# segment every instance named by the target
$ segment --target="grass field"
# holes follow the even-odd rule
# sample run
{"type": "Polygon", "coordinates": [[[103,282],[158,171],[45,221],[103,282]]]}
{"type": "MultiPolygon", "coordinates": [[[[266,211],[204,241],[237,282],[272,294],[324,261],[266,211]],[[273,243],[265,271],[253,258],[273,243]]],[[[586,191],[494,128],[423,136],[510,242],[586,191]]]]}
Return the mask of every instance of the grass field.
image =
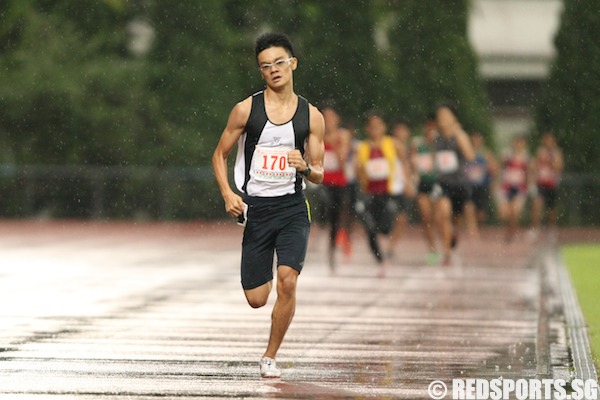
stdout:
{"type": "Polygon", "coordinates": [[[565,246],[562,250],[563,257],[568,269],[576,291],[585,318],[588,325],[588,329],[591,342],[592,352],[597,366],[600,367],[600,245],[585,245],[571,245],[565,246]]]}

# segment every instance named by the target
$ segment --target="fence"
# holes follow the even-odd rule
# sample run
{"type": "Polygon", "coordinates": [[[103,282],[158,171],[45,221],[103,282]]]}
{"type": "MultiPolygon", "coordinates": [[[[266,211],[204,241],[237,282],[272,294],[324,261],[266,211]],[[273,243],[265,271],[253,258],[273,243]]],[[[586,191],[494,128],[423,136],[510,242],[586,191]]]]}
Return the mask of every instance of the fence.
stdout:
{"type": "Polygon", "coordinates": [[[223,206],[210,167],[184,168],[117,167],[63,166],[23,166],[5,165],[0,167],[0,215],[7,217],[93,218],[94,219],[177,219],[216,218],[223,214],[223,206]]]}
{"type": "MultiPolygon", "coordinates": [[[[161,220],[225,218],[223,203],[209,166],[182,168],[67,166],[28,166],[0,165],[0,216],[21,218],[38,217],[61,218],[122,219],[148,219],[161,220]]],[[[565,175],[559,193],[559,212],[561,224],[581,226],[600,225],[600,208],[597,203],[600,198],[600,177],[592,175],[565,175]]]]}

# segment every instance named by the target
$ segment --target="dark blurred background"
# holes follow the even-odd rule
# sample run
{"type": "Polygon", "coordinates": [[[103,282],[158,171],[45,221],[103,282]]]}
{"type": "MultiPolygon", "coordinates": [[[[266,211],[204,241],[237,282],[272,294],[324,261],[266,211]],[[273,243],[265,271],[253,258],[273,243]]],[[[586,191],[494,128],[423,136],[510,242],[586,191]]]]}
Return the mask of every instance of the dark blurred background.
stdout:
{"type": "Polygon", "coordinates": [[[295,76],[295,89],[317,106],[334,101],[344,118],[360,134],[364,113],[374,107],[384,112],[390,122],[400,118],[407,120],[418,135],[423,121],[435,104],[449,99],[457,104],[465,130],[483,132],[489,146],[500,152],[514,134],[526,134],[534,147],[543,131],[552,128],[565,152],[566,171],[561,190],[561,223],[571,225],[598,225],[600,221],[596,200],[600,195],[600,139],[600,24],[596,0],[565,1],[555,0],[447,0],[434,2],[418,0],[325,1],[311,0],[164,0],[3,0],[0,4],[0,217],[183,219],[226,217],[208,163],[232,105],[262,88],[254,55],[254,38],[270,29],[287,33],[295,44],[299,67],[295,76]]]}

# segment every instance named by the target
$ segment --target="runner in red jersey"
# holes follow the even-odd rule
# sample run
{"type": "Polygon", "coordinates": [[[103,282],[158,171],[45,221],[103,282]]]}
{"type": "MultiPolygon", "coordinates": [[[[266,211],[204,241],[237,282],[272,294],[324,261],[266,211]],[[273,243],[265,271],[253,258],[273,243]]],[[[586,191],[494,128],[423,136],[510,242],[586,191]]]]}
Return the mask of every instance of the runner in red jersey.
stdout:
{"type": "Polygon", "coordinates": [[[505,239],[507,243],[512,241],[517,231],[523,208],[526,200],[529,180],[529,167],[530,159],[525,138],[520,135],[513,140],[513,144],[511,149],[505,153],[502,162],[503,168],[501,182],[501,192],[499,195],[499,215],[501,220],[505,223],[507,227],[505,239]]]}
{"type": "Polygon", "coordinates": [[[335,257],[336,241],[340,229],[342,217],[348,214],[346,210],[348,206],[347,181],[345,172],[346,166],[346,159],[349,152],[350,141],[349,143],[350,134],[340,127],[340,117],[336,110],[331,106],[326,106],[322,111],[325,123],[324,146],[325,151],[324,156],[324,176],[322,184],[322,189],[324,193],[325,205],[327,217],[327,221],[330,227],[328,254],[328,260],[331,271],[334,272],[336,266],[335,257]]]}
{"type": "Polygon", "coordinates": [[[537,237],[542,221],[542,212],[547,210],[548,222],[551,227],[550,235],[556,234],[557,216],[556,204],[557,200],[557,190],[560,180],[560,176],[564,167],[564,163],[562,151],[558,146],[555,138],[552,132],[546,132],[542,137],[542,142],[537,151],[536,156],[532,163],[532,173],[535,177],[536,181],[536,195],[533,201],[532,214],[532,224],[530,233],[530,237],[534,238],[537,237]]]}
{"type": "Polygon", "coordinates": [[[387,268],[387,262],[378,241],[378,234],[389,235],[392,231],[394,225],[396,206],[391,196],[396,174],[398,173],[397,151],[394,141],[387,133],[387,125],[381,114],[376,111],[371,111],[367,117],[365,128],[368,138],[361,142],[357,150],[357,172],[363,194],[362,199],[356,203],[357,214],[364,226],[368,237],[370,248],[380,267],[379,275],[384,278],[387,268]]]}

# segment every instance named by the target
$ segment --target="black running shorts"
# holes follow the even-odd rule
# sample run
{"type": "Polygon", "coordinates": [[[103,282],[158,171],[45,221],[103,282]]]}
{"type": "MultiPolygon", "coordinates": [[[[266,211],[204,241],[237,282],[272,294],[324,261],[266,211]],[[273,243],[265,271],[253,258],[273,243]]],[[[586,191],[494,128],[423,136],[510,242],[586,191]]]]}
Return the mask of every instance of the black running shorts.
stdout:
{"type": "Polygon", "coordinates": [[[454,183],[446,182],[440,182],[439,184],[442,190],[442,195],[448,197],[451,202],[452,206],[452,211],[454,215],[462,215],[464,209],[464,205],[468,202],[471,197],[471,188],[469,184],[461,182],[454,183]]]}
{"type": "Polygon", "coordinates": [[[543,186],[538,186],[538,191],[539,195],[543,198],[544,202],[544,206],[548,209],[552,209],[556,208],[557,200],[557,189],[543,186]]]}
{"type": "Polygon", "coordinates": [[[488,206],[489,200],[489,190],[488,186],[484,185],[473,185],[472,188],[471,199],[475,206],[477,210],[486,210],[488,206]]]}
{"type": "Polygon", "coordinates": [[[425,194],[429,195],[432,193],[435,182],[430,182],[421,180],[419,183],[418,188],[418,193],[421,194],[425,194]]]}
{"type": "Polygon", "coordinates": [[[303,267],[307,249],[310,226],[310,216],[309,205],[301,191],[295,194],[276,197],[264,198],[247,196],[244,200],[248,206],[247,224],[245,228],[242,246],[241,277],[242,286],[244,290],[251,290],[273,280],[273,259],[276,252],[278,266],[289,266],[300,272],[303,267]]]}

